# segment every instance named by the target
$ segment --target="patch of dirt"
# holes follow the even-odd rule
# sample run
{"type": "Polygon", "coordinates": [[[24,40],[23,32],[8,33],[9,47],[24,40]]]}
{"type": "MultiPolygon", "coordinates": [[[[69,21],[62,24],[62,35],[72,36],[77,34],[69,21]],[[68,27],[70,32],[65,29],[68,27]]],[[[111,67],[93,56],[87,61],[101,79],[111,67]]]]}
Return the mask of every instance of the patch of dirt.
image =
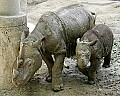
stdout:
{"type": "Polygon", "coordinates": [[[111,62],[111,67],[109,68],[104,68],[100,67],[96,75],[96,84],[92,85],[87,84],[87,77],[80,73],[76,67],[76,60],[72,58],[66,58],[64,63],[67,67],[66,66],[63,70],[64,90],[59,92],[53,92],[51,89],[51,83],[49,83],[45,81],[45,77],[46,77],[48,72],[47,69],[47,68],[43,61],[43,63],[42,67],[41,67],[35,75],[35,76],[25,87],[21,88],[14,88],[10,90],[0,90],[0,96],[120,96],[120,33],[120,1],[119,3],[120,0],[102,0],[104,1],[98,0],[49,0],[45,2],[41,3],[39,3],[39,1],[35,0],[37,3],[29,4],[28,9],[28,22],[30,22],[34,24],[36,24],[41,15],[48,11],[55,11],[61,7],[77,3],[80,3],[86,7],[90,10],[94,12],[96,12],[97,16],[96,20],[96,24],[104,23],[110,27],[113,31],[114,35],[114,46],[113,46],[111,62]]]}

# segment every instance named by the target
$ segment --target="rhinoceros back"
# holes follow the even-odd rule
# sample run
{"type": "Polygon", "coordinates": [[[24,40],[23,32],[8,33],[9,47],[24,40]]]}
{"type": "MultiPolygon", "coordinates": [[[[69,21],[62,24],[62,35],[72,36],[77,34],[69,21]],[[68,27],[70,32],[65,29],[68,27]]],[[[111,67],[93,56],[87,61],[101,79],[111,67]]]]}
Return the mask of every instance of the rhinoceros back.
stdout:
{"type": "Polygon", "coordinates": [[[66,38],[68,42],[73,42],[75,39],[75,43],[77,38],[82,36],[85,32],[93,27],[94,27],[95,19],[93,15],[92,15],[90,11],[86,10],[83,6],[76,4],[74,5],[73,5],[59,9],[56,13],[60,19],[64,22],[65,31],[65,35],[67,35],[66,38]]]}
{"type": "Polygon", "coordinates": [[[43,34],[41,35],[52,37],[51,39],[53,39],[53,38],[58,40],[59,38],[59,40],[63,37],[65,41],[69,43],[75,41],[76,43],[76,40],[79,36],[79,38],[82,37],[82,36],[85,32],[93,27],[94,27],[95,20],[94,16],[90,12],[80,5],[74,4],[76,5],[72,5],[67,7],[62,8],[55,12],[48,12],[45,14],[43,14],[39,20],[39,21],[36,26],[35,30],[32,32],[35,33],[39,32],[43,34]]]}

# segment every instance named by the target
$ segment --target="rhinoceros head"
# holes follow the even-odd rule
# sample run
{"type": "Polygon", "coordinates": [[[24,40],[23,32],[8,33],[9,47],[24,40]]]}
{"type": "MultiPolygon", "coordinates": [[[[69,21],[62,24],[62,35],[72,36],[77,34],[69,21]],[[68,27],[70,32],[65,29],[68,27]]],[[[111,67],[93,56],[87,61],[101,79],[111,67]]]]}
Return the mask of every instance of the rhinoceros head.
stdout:
{"type": "MultiPolygon", "coordinates": [[[[21,42],[20,43],[20,47],[19,56],[17,58],[17,63],[16,68],[13,68],[13,83],[17,86],[19,87],[25,85],[28,81],[35,73],[41,66],[42,62],[41,56],[36,46],[38,42],[39,41],[32,42],[34,41],[29,41],[28,38],[22,38],[21,42]]],[[[21,37],[22,37],[24,33],[23,33],[21,37]]]]}
{"type": "Polygon", "coordinates": [[[86,41],[80,41],[80,38],[77,39],[76,53],[77,61],[79,70],[81,71],[85,71],[82,69],[86,69],[87,66],[89,62],[91,55],[91,48],[93,48],[89,46],[94,46],[92,45],[96,44],[97,40],[91,41],[92,42],[86,41]]]}

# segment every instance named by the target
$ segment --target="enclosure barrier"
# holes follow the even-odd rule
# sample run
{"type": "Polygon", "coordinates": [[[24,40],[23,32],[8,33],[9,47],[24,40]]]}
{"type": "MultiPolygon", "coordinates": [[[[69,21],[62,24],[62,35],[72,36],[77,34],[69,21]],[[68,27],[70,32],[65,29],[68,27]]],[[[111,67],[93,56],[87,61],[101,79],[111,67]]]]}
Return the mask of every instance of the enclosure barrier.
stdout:
{"type": "MultiPolygon", "coordinates": [[[[0,89],[9,89],[13,87],[14,85],[12,83],[12,69],[15,64],[16,64],[16,60],[18,55],[20,39],[21,33],[25,30],[27,26],[27,22],[26,13],[22,12],[21,13],[20,4],[20,0],[0,0],[0,89]]],[[[24,1],[26,0],[22,0],[24,1]]]]}

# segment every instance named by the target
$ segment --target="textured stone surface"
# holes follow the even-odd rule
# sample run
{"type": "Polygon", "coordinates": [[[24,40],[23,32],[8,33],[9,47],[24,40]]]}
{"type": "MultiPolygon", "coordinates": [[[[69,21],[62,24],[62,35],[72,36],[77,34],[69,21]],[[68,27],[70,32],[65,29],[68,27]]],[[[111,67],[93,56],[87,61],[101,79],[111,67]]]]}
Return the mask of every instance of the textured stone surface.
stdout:
{"type": "Polygon", "coordinates": [[[26,28],[27,24],[26,14],[22,14],[24,15],[14,16],[0,16],[0,90],[2,87],[2,89],[6,88],[8,89],[12,87],[13,86],[11,76],[12,78],[12,68],[13,66],[16,62],[16,58],[18,54],[19,46],[20,38],[21,34],[24,30],[26,28]]]}
{"type": "Polygon", "coordinates": [[[18,14],[20,11],[20,4],[19,0],[0,0],[0,15],[9,16],[18,14]]]}

